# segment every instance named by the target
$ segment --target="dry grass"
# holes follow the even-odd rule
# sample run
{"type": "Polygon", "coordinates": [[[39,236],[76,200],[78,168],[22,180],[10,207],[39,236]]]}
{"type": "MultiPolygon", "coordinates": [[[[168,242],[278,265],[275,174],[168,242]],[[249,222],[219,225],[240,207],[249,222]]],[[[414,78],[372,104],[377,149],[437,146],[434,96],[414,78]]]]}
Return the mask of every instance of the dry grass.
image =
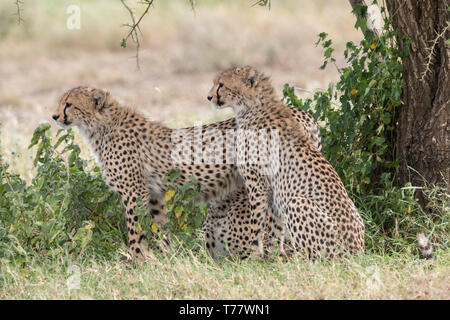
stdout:
{"type": "Polygon", "coordinates": [[[9,265],[0,266],[0,299],[205,299],[448,299],[450,287],[449,252],[440,252],[435,260],[417,260],[409,256],[382,257],[375,255],[365,255],[345,261],[307,263],[301,260],[260,262],[247,260],[236,262],[214,263],[202,253],[174,254],[164,258],[152,257],[144,264],[133,265],[129,263],[92,260],[78,264],[80,289],[69,290],[67,282],[71,274],[67,266],[72,265],[65,259],[51,263],[36,262],[20,267],[9,265]]]}

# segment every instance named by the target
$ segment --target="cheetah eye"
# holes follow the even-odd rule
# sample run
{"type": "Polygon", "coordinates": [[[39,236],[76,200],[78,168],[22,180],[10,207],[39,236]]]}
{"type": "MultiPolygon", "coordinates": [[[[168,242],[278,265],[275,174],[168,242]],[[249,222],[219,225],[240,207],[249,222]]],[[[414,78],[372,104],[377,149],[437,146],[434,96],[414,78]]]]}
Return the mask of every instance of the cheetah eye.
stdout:
{"type": "Polygon", "coordinates": [[[219,90],[223,87],[223,83],[221,82],[219,82],[216,92],[216,94],[219,100],[220,95],[219,94],[219,90]]]}
{"type": "Polygon", "coordinates": [[[66,103],[65,106],[65,108],[67,108],[71,107],[72,104],[70,103],[66,103]]]}

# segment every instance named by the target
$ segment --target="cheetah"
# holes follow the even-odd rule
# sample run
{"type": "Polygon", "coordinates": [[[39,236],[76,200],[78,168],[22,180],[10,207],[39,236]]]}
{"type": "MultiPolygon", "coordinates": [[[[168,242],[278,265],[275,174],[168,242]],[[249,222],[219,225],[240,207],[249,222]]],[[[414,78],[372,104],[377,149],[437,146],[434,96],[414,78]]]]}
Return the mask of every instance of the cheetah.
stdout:
{"type": "MultiPolygon", "coordinates": [[[[214,258],[229,258],[234,257],[245,258],[251,255],[252,244],[256,239],[251,231],[251,214],[248,203],[247,193],[245,188],[240,188],[233,193],[221,203],[214,207],[214,212],[210,212],[207,216],[203,226],[203,231],[205,235],[206,245],[209,254],[214,258]]],[[[284,223],[281,217],[272,214],[270,207],[266,220],[263,239],[263,246],[266,254],[277,253],[289,256],[293,253],[292,247],[284,245],[286,239],[283,233],[284,227],[284,223]]],[[[309,138],[315,148],[321,152],[321,139],[318,126],[310,114],[304,112],[307,119],[303,124],[308,130],[309,138]]],[[[300,110],[292,107],[294,115],[300,110]]]]}
{"type": "MultiPolygon", "coordinates": [[[[221,205],[214,208],[215,214],[208,214],[203,225],[203,231],[205,235],[206,245],[208,253],[215,259],[224,258],[245,258],[251,255],[252,244],[256,239],[252,233],[251,224],[251,213],[248,206],[248,200],[245,188],[240,188],[230,195],[221,205]]],[[[291,253],[285,249],[290,247],[284,244],[283,223],[281,218],[271,214],[270,208],[266,220],[263,240],[265,252],[268,254],[276,252],[287,256],[291,253]]]]}
{"type": "MultiPolygon", "coordinates": [[[[243,207],[238,204],[247,203],[246,192],[233,195],[232,201],[226,198],[239,189],[245,190],[241,178],[233,161],[223,161],[227,153],[224,146],[230,138],[227,131],[236,129],[235,118],[203,126],[180,129],[170,129],[157,122],[150,121],[137,111],[127,106],[123,106],[105,90],[87,87],[76,87],[65,92],[59,99],[55,113],[51,116],[61,128],[76,126],[88,141],[100,164],[102,175],[107,183],[120,197],[124,205],[128,236],[129,248],[133,256],[141,260],[145,259],[146,244],[143,232],[136,232],[136,223],[138,219],[135,212],[139,197],[156,223],[165,224],[168,218],[164,213],[164,195],[167,189],[162,180],[168,170],[175,167],[180,169],[180,176],[176,183],[185,184],[191,175],[201,183],[201,200],[211,202],[208,223],[223,212],[232,215],[239,214],[230,211],[230,203],[237,204],[237,209],[243,207]]],[[[296,123],[305,127],[311,135],[311,142],[320,148],[320,135],[312,117],[301,110],[294,111],[296,123]]],[[[213,250],[216,243],[211,243],[212,234],[206,233],[206,246],[213,250]]]]}
{"type": "Polygon", "coordinates": [[[296,125],[291,108],[278,99],[269,78],[251,66],[227,69],[217,76],[207,98],[218,108],[230,107],[234,109],[237,126],[241,130],[236,142],[237,154],[237,168],[244,181],[251,213],[252,231],[256,239],[253,243],[252,252],[258,257],[263,256],[263,232],[270,205],[274,216],[282,217],[295,250],[307,258],[315,259],[319,256],[333,257],[345,253],[356,253],[364,250],[364,224],[355,206],[348,196],[343,184],[334,169],[317,149],[311,145],[304,127],[296,125]],[[253,138],[256,131],[266,138],[267,144],[261,147],[260,140],[253,138]],[[267,145],[274,148],[267,151],[267,145]]]}

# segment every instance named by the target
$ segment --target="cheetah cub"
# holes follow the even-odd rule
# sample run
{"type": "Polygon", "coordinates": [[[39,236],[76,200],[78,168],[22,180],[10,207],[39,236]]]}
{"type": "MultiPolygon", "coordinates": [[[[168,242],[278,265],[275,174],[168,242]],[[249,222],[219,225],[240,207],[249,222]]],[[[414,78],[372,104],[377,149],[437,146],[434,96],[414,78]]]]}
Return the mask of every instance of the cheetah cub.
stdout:
{"type": "MultiPolygon", "coordinates": [[[[64,93],[59,101],[53,118],[60,127],[77,126],[89,142],[100,163],[102,174],[106,182],[121,198],[125,208],[129,246],[133,256],[143,260],[146,249],[145,237],[141,232],[137,232],[135,224],[138,218],[135,214],[135,208],[139,197],[146,206],[154,221],[161,225],[167,223],[167,216],[163,213],[164,197],[167,187],[161,182],[169,169],[176,167],[182,172],[177,183],[182,184],[187,182],[190,176],[194,176],[201,184],[201,200],[209,202],[211,206],[204,224],[205,237],[207,250],[213,256],[225,247],[233,247],[234,253],[247,252],[247,243],[251,237],[246,234],[248,221],[244,219],[233,219],[234,215],[248,217],[248,200],[242,180],[234,163],[223,161],[230,132],[233,133],[237,126],[234,118],[202,126],[179,129],[170,129],[158,123],[149,121],[138,112],[117,102],[107,91],[86,87],[76,87],[64,93]],[[179,140],[180,136],[183,142],[180,147],[179,140]]],[[[294,110],[296,125],[306,129],[313,144],[320,149],[320,137],[317,125],[309,114],[300,110],[294,110]]],[[[278,233],[277,223],[273,222],[268,234],[278,233]]]]}
{"type": "Polygon", "coordinates": [[[361,218],[336,172],[319,151],[312,145],[307,137],[304,127],[295,125],[291,108],[282,103],[276,95],[268,77],[249,66],[232,68],[223,72],[214,80],[214,84],[209,93],[208,100],[218,108],[230,107],[234,109],[237,125],[241,131],[236,143],[237,163],[238,171],[243,179],[248,195],[254,234],[257,240],[253,244],[254,255],[261,256],[263,252],[263,236],[261,231],[265,228],[266,215],[270,204],[275,215],[283,217],[291,242],[297,252],[313,259],[321,255],[332,257],[344,252],[355,253],[364,250],[364,226],[361,218]]]}

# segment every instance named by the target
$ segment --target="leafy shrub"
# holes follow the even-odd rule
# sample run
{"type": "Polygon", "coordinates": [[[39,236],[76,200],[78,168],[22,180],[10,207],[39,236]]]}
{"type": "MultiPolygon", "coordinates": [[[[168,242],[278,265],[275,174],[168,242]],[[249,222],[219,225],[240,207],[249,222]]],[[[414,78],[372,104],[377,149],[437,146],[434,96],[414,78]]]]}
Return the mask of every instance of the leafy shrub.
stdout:
{"type": "MultiPolygon", "coordinates": [[[[86,161],[80,158],[80,147],[74,143],[74,134],[72,130],[58,132],[56,142],[52,144],[50,137],[50,124],[42,124],[35,130],[29,147],[37,147],[34,163],[37,172],[29,185],[16,174],[9,172],[8,165],[0,155],[0,260],[9,261],[24,262],[33,257],[42,257],[54,258],[63,255],[73,255],[78,258],[85,254],[94,255],[109,258],[116,258],[120,256],[119,248],[126,252],[127,235],[123,212],[123,207],[119,198],[104,182],[98,167],[89,169],[86,161]]],[[[199,238],[197,234],[206,214],[206,205],[197,202],[200,191],[200,183],[192,177],[189,182],[181,186],[175,184],[180,174],[178,170],[170,170],[164,180],[169,188],[166,197],[168,222],[163,228],[165,234],[179,241],[185,248],[192,248],[199,238]]],[[[149,242],[161,226],[156,225],[141,204],[135,211],[139,218],[136,229],[147,232],[149,242]]]]}
{"type": "Polygon", "coordinates": [[[34,162],[37,172],[29,186],[19,176],[8,171],[8,165],[0,155],[0,259],[5,260],[24,261],[34,256],[54,258],[63,254],[73,254],[79,257],[84,253],[92,253],[106,257],[116,256],[120,247],[124,247],[126,232],[120,200],[103,181],[98,167],[87,171],[87,163],[79,157],[80,149],[74,142],[74,136],[71,130],[66,131],[61,135],[56,143],[52,144],[49,136],[50,124],[42,124],[34,131],[30,147],[37,146],[36,156],[34,162]],[[65,148],[58,152],[60,144],[65,148]]]}
{"type": "Polygon", "coordinates": [[[204,203],[199,201],[201,186],[198,180],[191,176],[189,181],[182,185],[175,183],[180,176],[180,172],[177,168],[169,170],[162,182],[168,186],[168,190],[165,195],[165,199],[168,218],[168,222],[165,226],[165,230],[171,235],[176,237],[180,242],[188,247],[193,248],[199,238],[198,233],[206,216],[207,211],[207,207],[204,203]]]}
{"type": "MultiPolygon", "coordinates": [[[[361,28],[365,36],[359,45],[348,41],[344,54],[348,65],[342,68],[336,67],[341,77],[334,88],[331,83],[327,91],[316,92],[312,99],[299,100],[295,97],[294,88],[285,85],[284,94],[286,101],[303,109],[313,111],[315,119],[325,124],[321,132],[323,139],[324,153],[333,164],[337,172],[351,191],[360,194],[370,192],[384,186],[383,181],[387,179],[395,179],[396,170],[399,166],[394,152],[395,138],[396,110],[401,104],[402,82],[402,60],[408,53],[409,44],[400,49],[396,44],[394,39],[399,34],[391,28],[389,20],[385,19],[385,31],[378,37],[368,31],[364,19],[358,18],[355,28],[361,28]]],[[[332,41],[323,31],[320,35],[316,45],[321,44],[324,49],[324,63],[321,68],[325,68],[330,61],[334,63],[332,41]]],[[[359,17],[364,16],[363,8],[360,7],[359,17]]]]}
{"type": "Polygon", "coordinates": [[[201,239],[200,231],[207,212],[207,205],[200,200],[201,183],[191,175],[188,182],[184,184],[177,183],[181,173],[178,168],[172,168],[167,172],[162,181],[169,188],[165,194],[165,206],[163,210],[167,217],[167,223],[163,225],[156,223],[151,216],[147,212],[138,198],[138,206],[135,213],[138,217],[136,224],[137,233],[143,231],[146,236],[147,242],[151,243],[168,237],[173,250],[178,250],[181,246],[187,250],[198,249],[199,240],[201,239]]]}
{"type": "MultiPolygon", "coordinates": [[[[283,92],[286,103],[311,112],[322,125],[321,131],[324,154],[339,174],[364,219],[366,227],[366,245],[369,250],[383,253],[410,250],[418,232],[424,232],[436,243],[448,246],[449,196],[445,186],[437,187],[425,190],[434,206],[435,218],[425,213],[414,197],[416,188],[409,185],[400,188],[396,175],[399,164],[395,154],[395,128],[397,120],[397,109],[401,104],[402,82],[402,59],[408,54],[409,42],[405,36],[401,36],[406,45],[400,49],[395,40],[399,33],[392,28],[389,20],[385,17],[385,27],[383,33],[377,37],[366,27],[365,14],[365,7],[357,7],[358,17],[355,27],[360,28],[365,37],[358,45],[348,41],[344,54],[348,64],[342,68],[336,67],[341,76],[336,85],[330,84],[327,91],[316,92],[312,98],[300,99],[295,95],[295,88],[285,84],[283,92]]],[[[330,63],[334,63],[332,41],[325,32],[319,34],[319,38],[316,45],[322,45],[324,52],[324,62],[321,68],[325,68],[330,63]]]]}

